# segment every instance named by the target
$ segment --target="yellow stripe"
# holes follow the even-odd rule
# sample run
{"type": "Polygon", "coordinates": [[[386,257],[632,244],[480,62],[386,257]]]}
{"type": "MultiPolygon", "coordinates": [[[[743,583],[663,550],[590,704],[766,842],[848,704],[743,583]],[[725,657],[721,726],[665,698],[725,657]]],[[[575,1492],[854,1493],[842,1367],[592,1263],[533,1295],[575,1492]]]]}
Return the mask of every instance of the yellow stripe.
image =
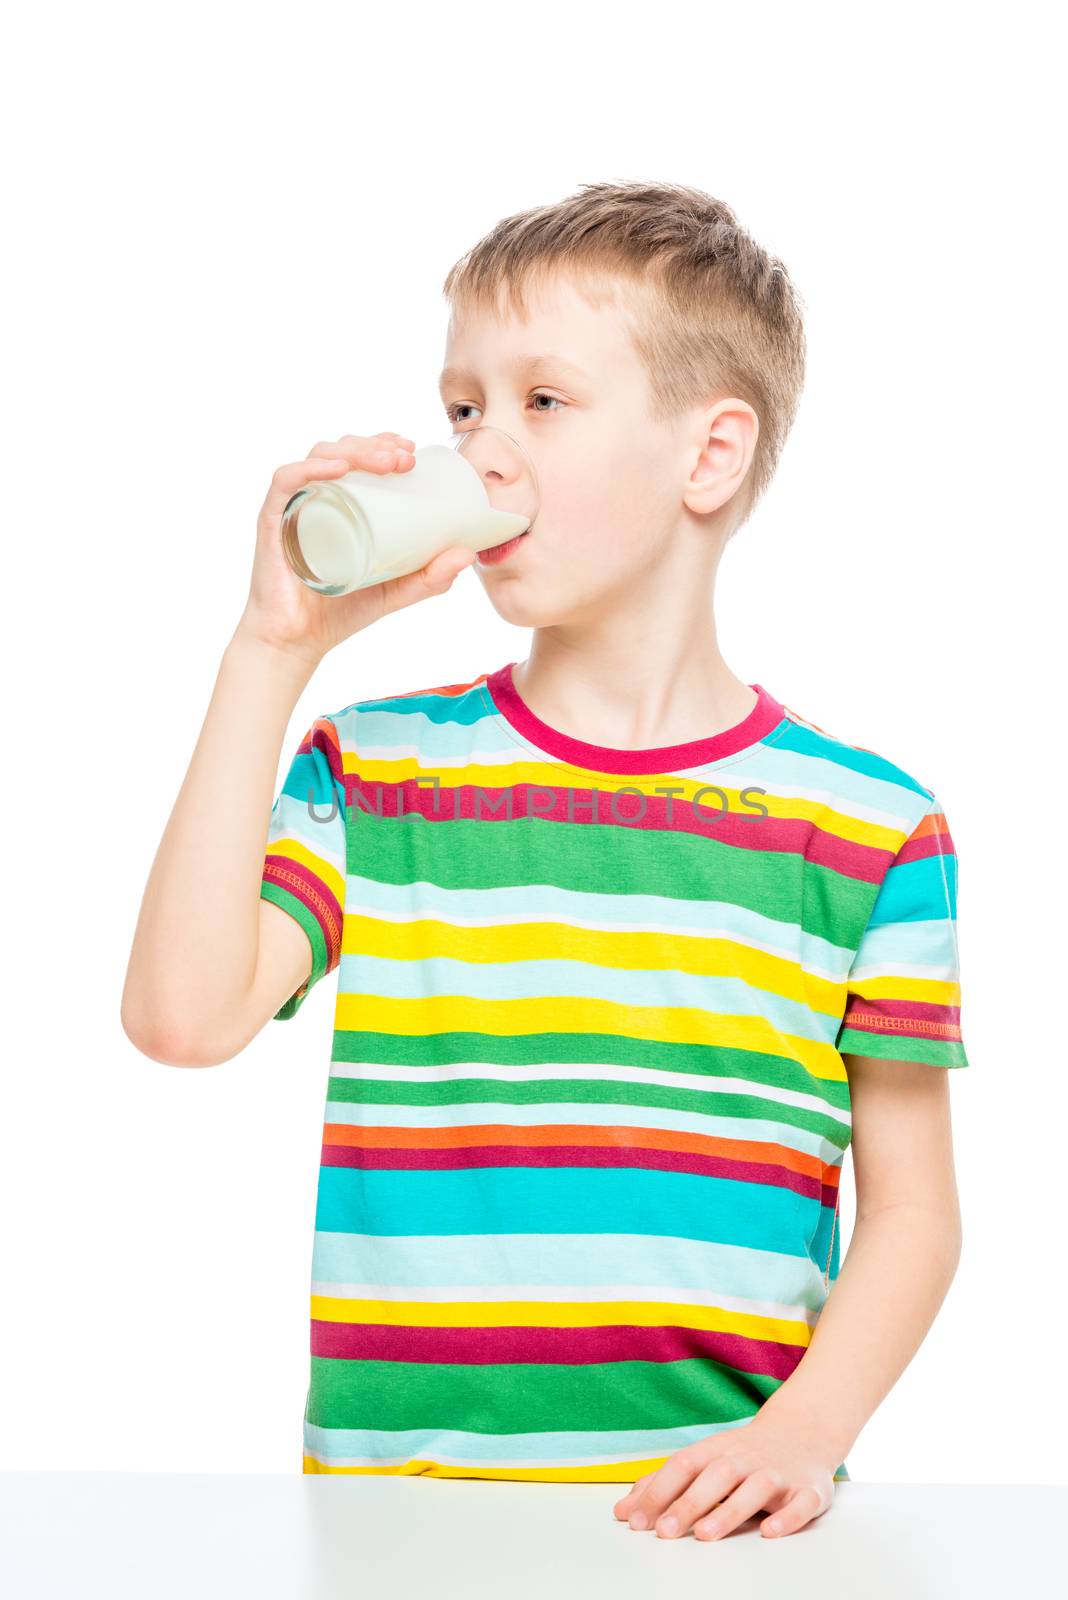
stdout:
{"type": "Polygon", "coordinates": [[[303,1459],[303,1474],[423,1476],[442,1478],[574,1483],[633,1483],[637,1478],[657,1469],[668,1460],[667,1456],[588,1466],[550,1468],[517,1466],[502,1468],[485,1467],[475,1464],[444,1465],[428,1457],[418,1457],[398,1465],[338,1466],[322,1462],[306,1452],[303,1459]]]}
{"type": "Polygon", "coordinates": [[[414,961],[442,956],[483,963],[565,959],[578,960],[608,969],[644,971],[678,969],[698,975],[737,978],[752,987],[838,1018],[842,1015],[846,984],[805,974],[796,961],[751,948],[726,937],[580,927],[562,922],[502,923],[487,927],[470,927],[432,918],[396,922],[350,912],[345,921],[342,953],[402,961],[414,961]]]}
{"type": "Polygon", "coordinates": [[[812,1334],[808,1323],[801,1320],[733,1312],[714,1306],[642,1301],[555,1302],[507,1300],[430,1302],[311,1296],[311,1318],[341,1325],[381,1325],[403,1327],[486,1329],[501,1327],[549,1328],[587,1328],[611,1326],[655,1327],[674,1326],[697,1331],[716,1331],[783,1344],[808,1346],[812,1334]]]}
{"type": "Polygon", "coordinates": [[[961,982],[903,977],[892,975],[888,977],[875,976],[861,980],[852,980],[849,986],[852,992],[865,999],[889,999],[918,1001],[940,1005],[959,1006],[961,1002],[961,982]]]}
{"type": "Polygon", "coordinates": [[[787,1056],[818,1078],[843,1082],[848,1080],[842,1059],[832,1043],[809,1040],[774,1028],[768,1019],[758,1016],[731,1016],[696,1007],[637,1006],[595,998],[550,995],[518,1000],[488,1000],[457,994],[395,998],[372,993],[338,993],[335,1024],[341,1031],[369,1031],[417,1038],[439,1032],[470,1032],[507,1036],[546,1032],[622,1035],[655,1043],[697,1044],[787,1056]]]}
{"type": "Polygon", "coordinates": [[[345,890],[345,878],[331,863],[311,850],[301,841],[293,837],[286,837],[270,842],[264,856],[278,855],[300,864],[315,875],[333,893],[339,904],[343,906],[345,890]]]}

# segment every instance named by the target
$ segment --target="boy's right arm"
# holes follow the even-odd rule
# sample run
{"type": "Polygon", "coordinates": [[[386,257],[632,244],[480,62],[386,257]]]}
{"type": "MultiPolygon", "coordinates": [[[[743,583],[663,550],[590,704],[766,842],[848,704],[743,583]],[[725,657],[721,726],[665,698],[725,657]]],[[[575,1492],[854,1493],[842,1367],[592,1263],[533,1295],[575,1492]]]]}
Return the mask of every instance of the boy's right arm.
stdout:
{"type": "Polygon", "coordinates": [[[296,920],[260,895],[268,826],[281,747],[295,706],[326,650],[393,610],[445,591],[474,556],[466,547],[450,547],[420,570],[345,596],[324,597],[307,588],[289,568],[281,548],[280,517],[291,495],[310,481],[341,477],[355,467],[385,472],[409,470],[414,459],[400,436],[385,433],[371,438],[352,436],[316,446],[305,461],[277,469],[261,512],[247,607],[223,655],[209,707],[186,774],[152,864],[135,931],[121,1004],[122,1027],[136,1047],[153,1059],[175,1065],[215,1065],[238,1054],[312,972],[309,937],[296,920]]]}

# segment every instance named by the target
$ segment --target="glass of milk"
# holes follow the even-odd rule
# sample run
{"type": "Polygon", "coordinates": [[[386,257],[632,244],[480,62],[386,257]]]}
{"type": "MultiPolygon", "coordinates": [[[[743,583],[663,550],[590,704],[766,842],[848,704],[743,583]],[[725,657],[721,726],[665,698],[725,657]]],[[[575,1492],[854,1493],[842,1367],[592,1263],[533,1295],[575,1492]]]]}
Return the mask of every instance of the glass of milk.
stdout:
{"type": "Polygon", "coordinates": [[[310,483],[291,497],[282,515],[282,546],[290,567],[307,586],[326,596],[343,595],[419,569],[444,549],[463,545],[476,553],[508,541],[531,528],[540,507],[540,493],[533,464],[521,444],[498,428],[482,424],[450,438],[446,444],[429,444],[414,451],[415,466],[403,472],[377,473],[356,468],[338,479],[310,483]]]}

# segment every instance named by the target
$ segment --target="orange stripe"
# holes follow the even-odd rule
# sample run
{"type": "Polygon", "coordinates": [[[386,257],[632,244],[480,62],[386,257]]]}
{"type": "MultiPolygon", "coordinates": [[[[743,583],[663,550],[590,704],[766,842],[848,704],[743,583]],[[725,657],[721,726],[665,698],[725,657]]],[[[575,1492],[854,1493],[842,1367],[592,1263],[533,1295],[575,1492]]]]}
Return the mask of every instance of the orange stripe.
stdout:
{"type": "Polygon", "coordinates": [[[778,1166],[837,1188],[841,1166],[825,1164],[818,1158],[784,1145],[622,1125],[546,1124],[525,1128],[510,1124],[477,1124],[460,1128],[444,1127],[416,1129],[325,1123],[323,1140],[331,1145],[371,1149],[448,1149],[494,1145],[551,1147],[578,1144],[600,1147],[633,1147],[699,1154],[778,1166]]]}

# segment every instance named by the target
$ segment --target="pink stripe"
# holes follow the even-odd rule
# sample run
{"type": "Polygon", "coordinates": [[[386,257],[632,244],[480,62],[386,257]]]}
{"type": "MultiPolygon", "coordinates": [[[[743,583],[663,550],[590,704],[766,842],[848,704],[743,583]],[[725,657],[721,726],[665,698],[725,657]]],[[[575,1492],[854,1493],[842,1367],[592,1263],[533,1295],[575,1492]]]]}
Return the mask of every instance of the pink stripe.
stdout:
{"type": "Polygon", "coordinates": [[[955,855],[953,845],[948,833],[931,832],[919,837],[911,836],[902,846],[895,859],[896,864],[903,864],[913,861],[939,856],[955,855]]]}
{"type": "Polygon", "coordinates": [[[690,1359],[712,1360],[741,1372],[784,1379],[797,1368],[806,1347],[721,1332],[664,1325],[649,1326],[609,1325],[590,1327],[488,1327],[462,1328],[333,1322],[311,1319],[311,1355],[335,1359],[479,1365],[515,1364],[589,1364],[638,1361],[666,1363],[690,1359]]]}
{"type": "Polygon", "coordinates": [[[313,723],[298,747],[298,752],[303,754],[318,750],[325,756],[333,778],[342,783],[344,778],[343,761],[334,726],[329,718],[317,718],[313,723]]]}
{"type": "Polygon", "coordinates": [[[588,823],[697,835],[741,848],[796,855],[856,880],[879,884],[895,856],[892,850],[849,841],[819,829],[806,819],[765,817],[757,808],[763,802],[760,794],[751,792],[741,808],[725,812],[713,786],[695,802],[680,795],[617,793],[590,784],[558,785],[520,782],[510,786],[466,785],[432,787],[427,780],[434,772],[428,767],[421,782],[411,778],[395,784],[346,774],[346,807],[357,820],[362,812],[391,819],[414,814],[428,821],[471,820],[498,822],[527,818],[574,825],[588,823]]]}
{"type": "Polygon", "coordinates": [[[852,995],[843,1020],[849,1025],[851,1012],[859,1011],[871,1018],[898,1019],[945,1024],[959,1025],[961,1007],[925,1002],[886,998],[870,1000],[858,995],[852,995]]]}

